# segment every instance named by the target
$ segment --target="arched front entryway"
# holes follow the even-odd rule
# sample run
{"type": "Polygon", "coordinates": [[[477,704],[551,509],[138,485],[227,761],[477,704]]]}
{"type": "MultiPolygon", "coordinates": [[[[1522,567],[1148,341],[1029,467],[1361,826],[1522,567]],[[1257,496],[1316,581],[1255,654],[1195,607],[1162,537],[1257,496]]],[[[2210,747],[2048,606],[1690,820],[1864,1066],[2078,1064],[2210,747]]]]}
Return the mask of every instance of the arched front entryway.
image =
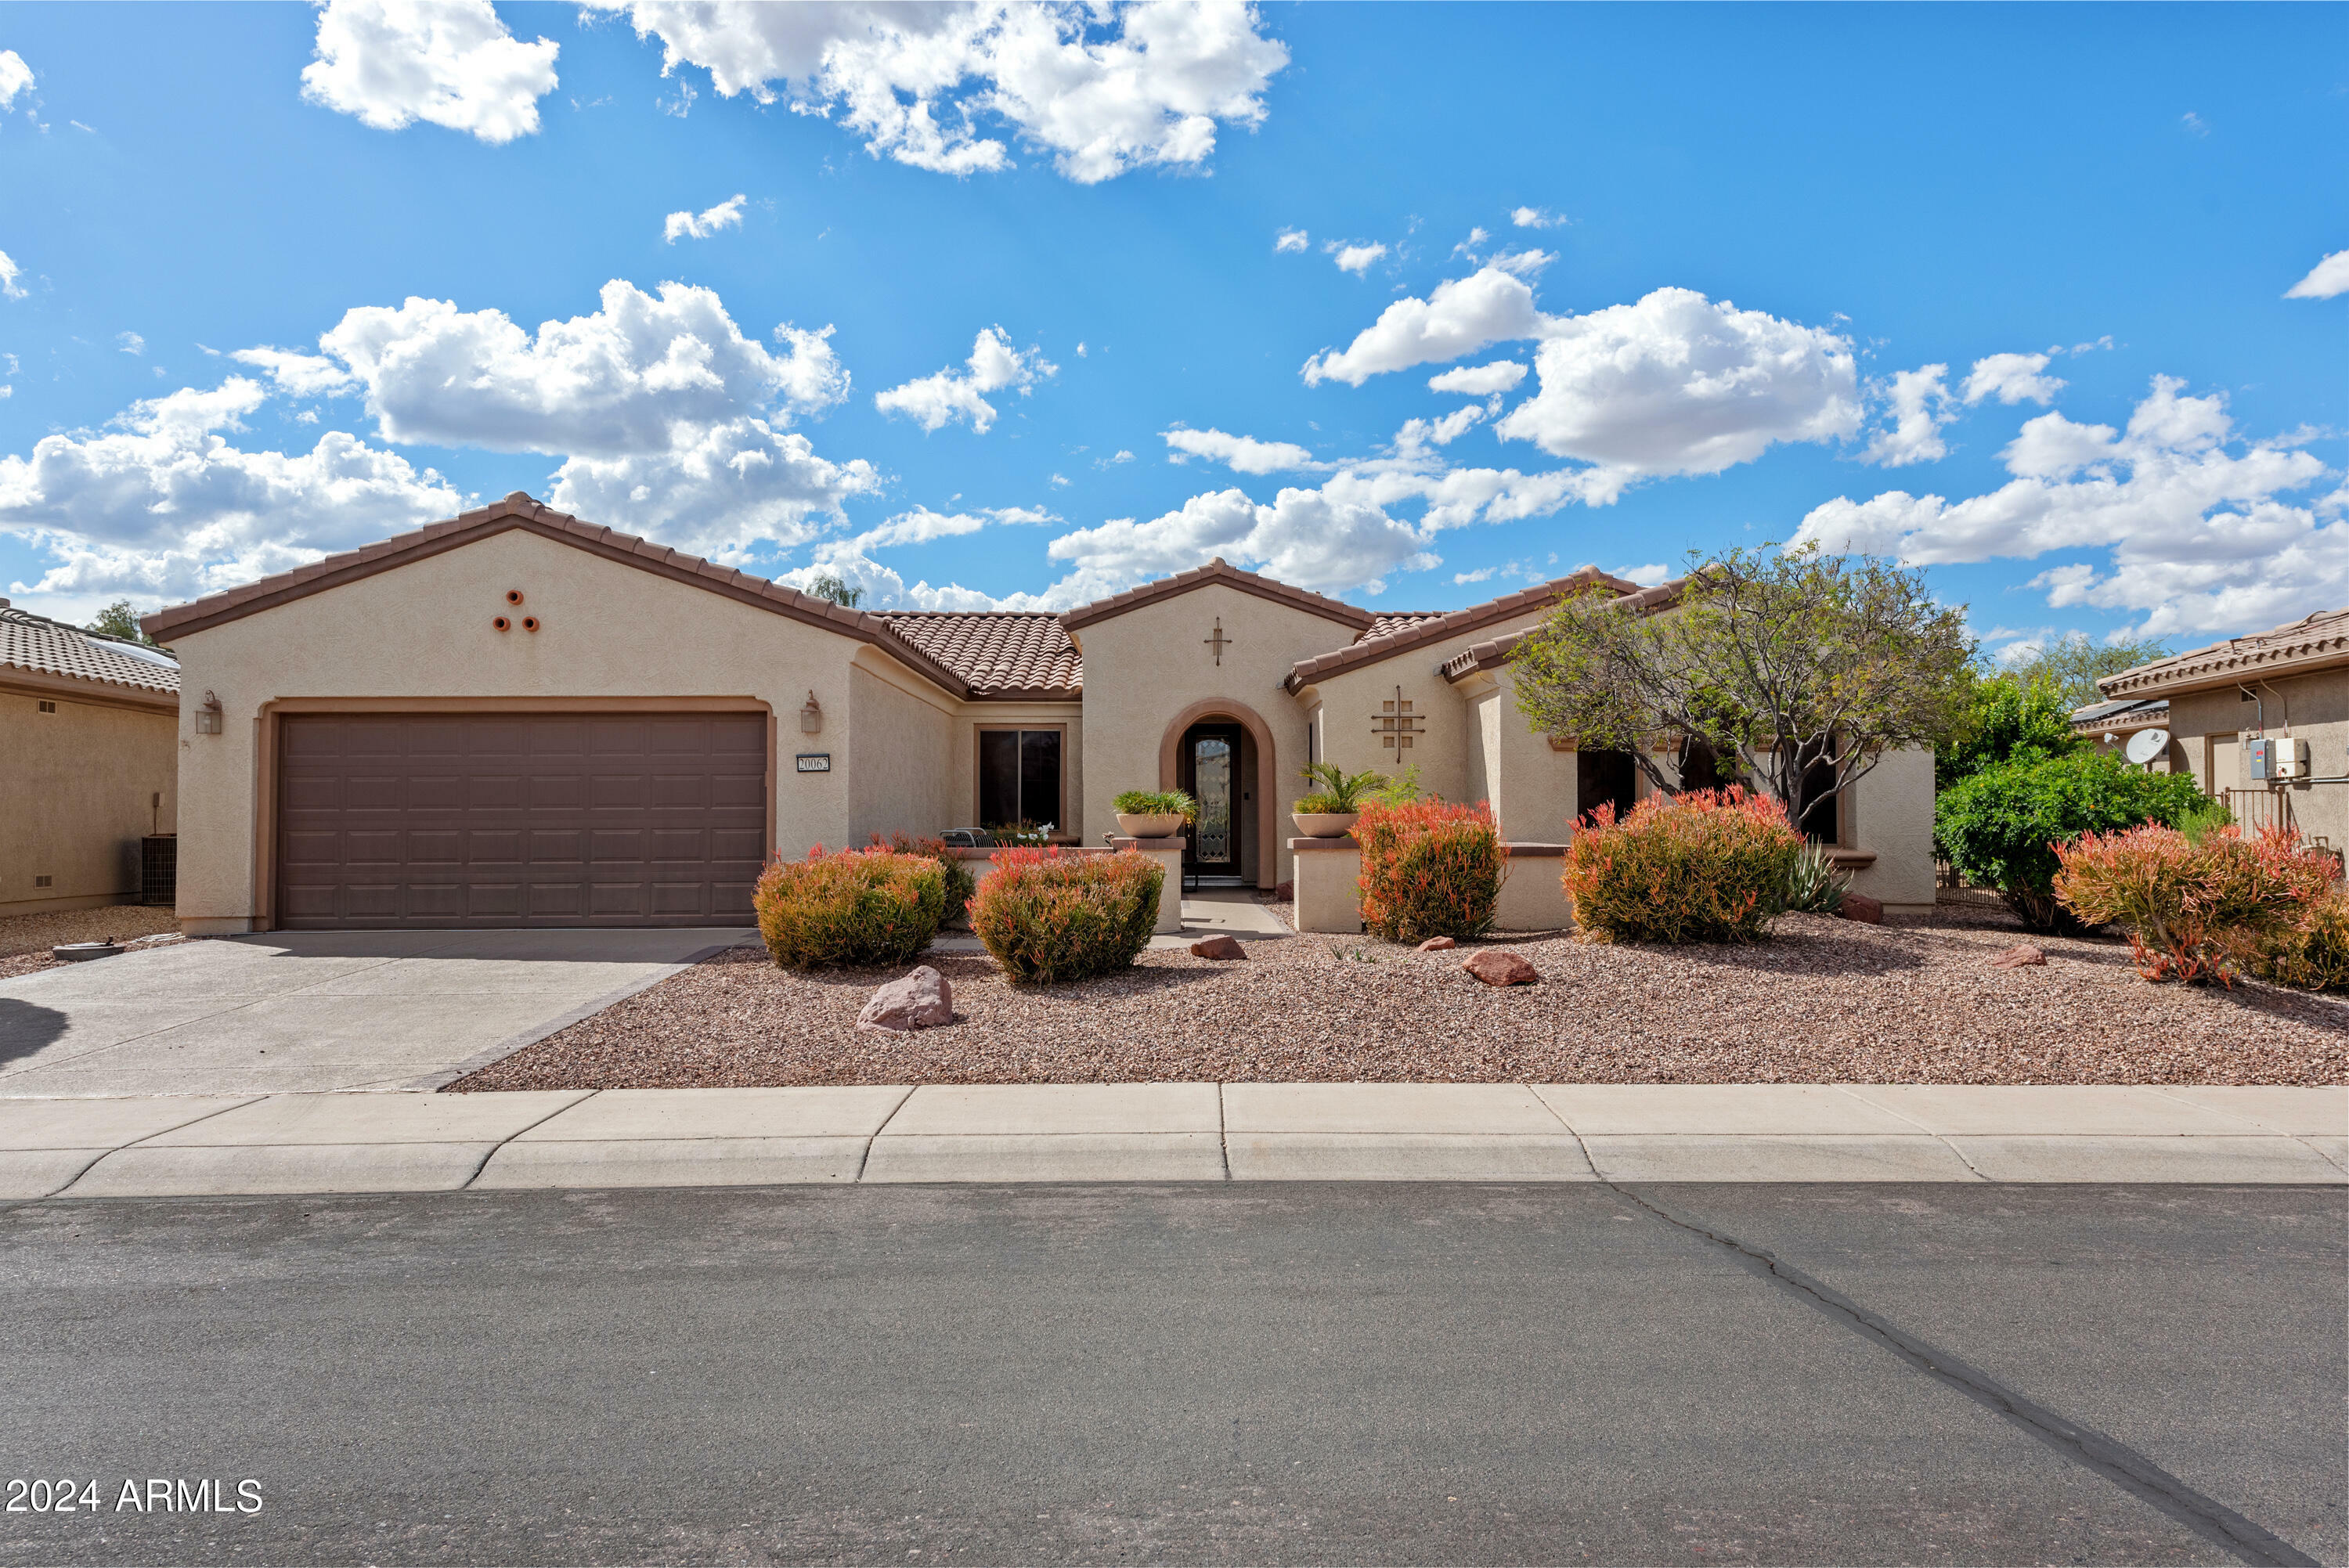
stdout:
{"type": "Polygon", "coordinates": [[[1260,716],[1245,705],[1221,698],[1194,704],[1174,717],[1162,736],[1158,772],[1161,789],[1187,789],[1197,798],[1200,767],[1205,764],[1212,779],[1217,768],[1228,768],[1230,817],[1227,823],[1204,822],[1193,830],[1185,862],[1186,874],[1195,866],[1213,879],[1219,873],[1268,890],[1277,885],[1279,853],[1277,824],[1280,779],[1272,731],[1260,716]],[[1224,862],[1201,859],[1203,853],[1221,851],[1230,855],[1224,862]]]}

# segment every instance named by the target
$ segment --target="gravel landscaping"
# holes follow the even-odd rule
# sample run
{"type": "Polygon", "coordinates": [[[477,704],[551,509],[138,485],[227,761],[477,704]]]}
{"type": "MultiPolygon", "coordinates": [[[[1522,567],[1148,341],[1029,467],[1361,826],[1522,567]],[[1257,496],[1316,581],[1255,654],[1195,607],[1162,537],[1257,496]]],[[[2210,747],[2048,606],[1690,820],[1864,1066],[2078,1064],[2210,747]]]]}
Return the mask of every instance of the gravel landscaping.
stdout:
{"type": "Polygon", "coordinates": [[[894,970],[796,975],[776,968],[760,947],[732,949],[450,1086],[456,1090],[652,1087],[1181,1080],[2342,1084],[2349,1081],[2349,1002],[2240,982],[2232,992],[2150,985],[2137,978],[2119,941],[2043,938],[2046,965],[1994,969],[1990,961],[2023,934],[2000,906],[1960,895],[1930,919],[1873,927],[1818,916],[1785,916],[1773,941],[1753,947],[1646,948],[1549,937],[1500,944],[1533,962],[1539,984],[1494,990],[1457,968],[1466,952],[1423,954],[1365,938],[1309,936],[1249,942],[1247,961],[1214,963],[1174,950],[1147,952],[1132,972],[1077,985],[1019,991],[979,953],[931,956],[953,986],[957,1024],[899,1035],[855,1030],[857,1011],[894,970]]]}
{"type": "Polygon", "coordinates": [[[0,979],[57,965],[59,962],[48,954],[55,944],[110,939],[121,942],[146,935],[179,933],[179,925],[173,909],[164,906],[119,905],[85,909],[0,916],[0,979]]]}

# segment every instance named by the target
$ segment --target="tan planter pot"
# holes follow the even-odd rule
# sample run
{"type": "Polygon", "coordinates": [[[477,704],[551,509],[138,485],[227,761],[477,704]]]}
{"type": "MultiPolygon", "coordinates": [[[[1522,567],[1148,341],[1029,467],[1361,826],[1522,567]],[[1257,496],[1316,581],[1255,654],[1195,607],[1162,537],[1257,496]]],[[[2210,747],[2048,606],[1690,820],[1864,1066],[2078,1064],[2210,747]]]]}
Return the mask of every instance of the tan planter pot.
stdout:
{"type": "Polygon", "coordinates": [[[1157,813],[1137,814],[1121,812],[1114,815],[1122,834],[1137,838],[1156,838],[1171,836],[1178,832],[1185,820],[1180,813],[1157,813]]]}
{"type": "Polygon", "coordinates": [[[1359,819],[1360,813],[1291,813],[1291,819],[1301,835],[1309,838],[1340,838],[1350,832],[1359,819]]]}

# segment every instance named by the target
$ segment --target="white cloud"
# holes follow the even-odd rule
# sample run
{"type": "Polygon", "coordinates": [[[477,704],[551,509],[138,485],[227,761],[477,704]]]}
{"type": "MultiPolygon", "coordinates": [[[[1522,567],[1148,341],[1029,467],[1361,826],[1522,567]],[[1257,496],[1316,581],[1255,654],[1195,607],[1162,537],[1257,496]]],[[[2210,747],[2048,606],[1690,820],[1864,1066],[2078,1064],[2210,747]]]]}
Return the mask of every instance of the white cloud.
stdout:
{"type": "Polygon", "coordinates": [[[1039,378],[1057,375],[1057,367],[1043,359],[1040,349],[1016,350],[1000,326],[980,330],[962,374],[946,369],[879,393],[874,405],[884,414],[905,414],[930,433],[958,418],[968,420],[976,433],[986,433],[998,413],[981,394],[1009,389],[1027,397],[1039,378]]]}
{"type": "Polygon", "coordinates": [[[1494,255],[1486,264],[1526,279],[1536,275],[1556,259],[1555,254],[1536,248],[1517,253],[1504,253],[1494,255]]]}
{"type": "Polygon", "coordinates": [[[1893,375],[1888,397],[1896,420],[1892,428],[1877,431],[1863,453],[1865,459],[1889,468],[1937,460],[1947,455],[1947,447],[1940,435],[1940,427],[1954,416],[1946,379],[1948,366],[1937,363],[1893,375]]]}
{"type": "Polygon", "coordinates": [[[596,314],[542,324],[534,335],[495,309],[462,313],[450,302],[411,297],[398,307],[356,307],[318,340],[326,354],[344,363],[358,379],[388,439],[501,449],[605,455],[667,450],[679,425],[699,428],[768,411],[778,402],[791,411],[812,412],[843,399],[850,383],[829,343],[830,327],[807,333],[785,325],[775,332],[785,349],[778,355],[740,333],[714,290],[670,283],[650,296],[623,280],[605,284],[596,314]]]}
{"type": "Polygon", "coordinates": [[[1330,242],[1323,249],[1335,258],[1335,264],[1341,270],[1361,276],[1373,264],[1387,254],[1388,248],[1383,242],[1358,243],[1330,242]]]}
{"type": "Polygon", "coordinates": [[[1454,246],[1452,254],[1475,260],[1477,253],[1491,239],[1490,233],[1481,226],[1474,226],[1464,240],[1454,246]]]}
{"type": "Polygon", "coordinates": [[[0,297],[21,299],[26,297],[27,292],[16,282],[21,273],[20,266],[4,252],[0,252],[0,297]]]}
{"type": "Polygon", "coordinates": [[[294,397],[325,396],[345,390],[355,385],[352,374],[330,358],[264,346],[232,352],[227,357],[257,367],[269,376],[279,390],[294,397]]]}
{"type": "Polygon", "coordinates": [[[850,547],[860,552],[880,548],[926,543],[942,538],[960,536],[977,532],[990,525],[1036,525],[1061,521],[1056,515],[1040,509],[1012,508],[983,509],[969,512],[940,513],[926,507],[917,506],[848,540],[850,547]]]}
{"type": "Polygon", "coordinates": [[[1292,443],[1262,441],[1214,429],[1198,430],[1177,428],[1164,432],[1164,438],[1171,449],[1169,461],[1180,463],[1194,456],[1222,464],[1242,473],[1259,475],[1286,470],[1311,469],[1319,467],[1308,449],[1292,443]]]}
{"type": "Polygon", "coordinates": [[[2046,407],[2066,383],[2062,379],[2043,374],[2052,358],[2049,354],[2000,353],[1974,361],[1963,387],[1963,401],[1971,407],[1994,396],[2002,405],[2012,406],[2027,400],[2046,407]]]}
{"type": "Polygon", "coordinates": [[[1303,253],[1309,249],[1309,237],[1307,231],[1301,228],[1282,229],[1278,232],[1274,248],[1277,253],[1303,253]]]}
{"type": "Polygon", "coordinates": [[[13,397],[15,389],[12,386],[0,385],[0,399],[5,399],[13,397]]]}
{"type": "Polygon", "coordinates": [[[1121,449],[1110,456],[1099,460],[1096,466],[1104,468],[1126,464],[1136,460],[1135,454],[1132,450],[1121,449]]]}
{"type": "Polygon", "coordinates": [[[2210,129],[2207,121],[2196,112],[2190,110],[2183,113],[2180,118],[2180,126],[2194,136],[2208,138],[2210,129]]]}
{"type": "Polygon", "coordinates": [[[1116,592],[1137,582],[1194,567],[1216,555],[1299,586],[1327,591],[1379,584],[1384,572],[1433,566],[1428,535],[1368,500],[1334,495],[1328,489],[1309,490],[1283,488],[1270,505],[1258,505],[1237,489],[1192,497],[1183,507],[1145,522],[1123,518],[1060,536],[1047,549],[1050,557],[1073,568],[1043,595],[1054,606],[1079,603],[1116,592]]]}
{"type": "Polygon", "coordinates": [[[1449,361],[1495,343],[1538,335],[1543,321],[1530,287],[1519,277],[1488,265],[1467,278],[1440,283],[1428,299],[1408,298],[1393,303],[1342,352],[1326,350],[1307,362],[1301,373],[1309,386],[1333,379],[1359,387],[1372,376],[1425,363],[1449,361]]]}
{"type": "Polygon", "coordinates": [[[119,352],[134,356],[144,355],[145,342],[142,335],[135,332],[126,331],[117,335],[116,341],[119,352]]]}
{"type": "Polygon", "coordinates": [[[513,37],[487,0],[330,0],[319,15],[315,61],[302,71],[304,98],[382,130],[398,130],[419,119],[500,145],[540,129],[537,99],[555,88],[558,45],[543,37],[526,44],[513,37]]]}
{"type": "Polygon", "coordinates": [[[345,432],[326,432],[308,453],[243,450],[225,438],[266,400],[261,386],[234,376],[215,389],[186,389],[131,406],[109,431],[52,434],[36,442],[28,457],[0,456],[0,529],[21,536],[58,561],[26,592],[52,595],[127,595],[151,600],[184,600],[455,513],[461,499],[438,474],[345,432]]]}
{"type": "Polygon", "coordinates": [[[1488,581],[1496,573],[1497,568],[1488,566],[1470,572],[1455,573],[1452,579],[1454,586],[1488,581]]]}
{"type": "Polygon", "coordinates": [[[33,86],[35,75],[20,56],[13,50],[0,50],[0,112],[5,112],[13,108],[16,98],[33,86]]]}
{"type": "Polygon", "coordinates": [[[1632,304],[1546,321],[1534,361],[1541,387],[1495,426],[1505,438],[1530,439],[1544,450],[1636,474],[1710,473],[1756,458],[1774,442],[1843,439],[1856,433],[1862,415],[1851,345],[1844,337],[1676,288],[1662,288],[1632,304]]]}
{"type": "Polygon", "coordinates": [[[1474,396],[1490,396],[1510,392],[1522,381],[1527,367],[1521,363],[1505,360],[1476,366],[1465,366],[1440,373],[1431,377],[1428,385],[1432,390],[1474,396]]]}
{"type": "Polygon", "coordinates": [[[2349,292],[2349,250],[2329,253],[2321,260],[2310,273],[2286,293],[2285,298],[2329,299],[2349,292]]]}
{"type": "Polygon", "coordinates": [[[1812,511],[1795,539],[1889,555],[1918,565],[2036,557],[2056,551],[2108,551],[2109,571],[2079,561],[2058,563],[2033,580],[2057,608],[2081,604],[2143,614],[2140,635],[2256,630],[2349,600],[2349,493],[2303,507],[2279,499],[2319,482],[2327,470],[2317,458],[2281,441],[2246,442],[2234,433],[2221,397],[2183,397],[2179,380],[2158,376],[2124,429],[2075,423],[2058,412],[2034,417],[2002,455],[2013,480],[1995,491],[1951,503],[1941,497],[1889,490],[1860,503],[1841,497],[1812,511]]]}
{"type": "Polygon", "coordinates": [[[1055,488],[1067,488],[1072,482],[1064,476],[1056,472],[1050,475],[1048,482],[1055,488]]]}
{"type": "Polygon", "coordinates": [[[1675,574],[1674,569],[1662,563],[1649,563],[1639,565],[1613,568],[1610,574],[1631,582],[1644,587],[1657,585],[1668,581],[1675,574]]]}
{"type": "Polygon", "coordinates": [[[1556,226],[1563,222],[1564,219],[1537,207],[1521,206],[1512,210],[1511,222],[1516,227],[1539,229],[1556,226]]]}
{"type": "MultiPolygon", "coordinates": [[[[919,168],[958,175],[1009,167],[1005,141],[981,133],[984,120],[1001,120],[1018,139],[1045,150],[1064,177],[1092,184],[1141,166],[1204,167],[1213,152],[1219,123],[1254,128],[1267,113],[1260,94],[1289,58],[1283,45],[1261,36],[1254,8],[1237,0],[1178,5],[1054,6],[1004,3],[902,5],[854,0],[822,5],[763,5],[734,0],[636,0],[624,5],[639,36],[661,37],[667,75],[686,65],[706,67],[721,96],[748,93],[763,104],[784,95],[795,111],[834,119],[864,139],[868,151],[919,168]]],[[[621,9],[622,0],[589,0],[591,5],[621,9]]]]}
{"type": "Polygon", "coordinates": [[[934,587],[925,579],[908,588],[900,573],[862,553],[852,542],[843,541],[819,546],[810,565],[777,574],[775,580],[806,593],[819,578],[832,577],[863,592],[860,608],[868,610],[971,611],[1013,611],[1066,607],[1045,604],[1042,596],[1020,593],[1000,598],[954,583],[934,587]]]}
{"type": "Polygon", "coordinates": [[[738,193],[728,200],[697,214],[689,211],[668,212],[664,222],[664,242],[672,244],[681,236],[700,239],[708,238],[725,229],[740,226],[747,196],[738,193]]]}

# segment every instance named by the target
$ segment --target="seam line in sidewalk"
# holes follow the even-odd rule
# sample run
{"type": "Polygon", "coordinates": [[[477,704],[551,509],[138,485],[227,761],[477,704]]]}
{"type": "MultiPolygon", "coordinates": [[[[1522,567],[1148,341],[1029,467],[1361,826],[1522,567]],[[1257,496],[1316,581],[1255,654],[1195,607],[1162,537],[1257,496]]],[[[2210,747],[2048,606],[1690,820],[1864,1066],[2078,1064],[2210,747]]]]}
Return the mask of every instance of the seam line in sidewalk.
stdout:
{"type": "Polygon", "coordinates": [[[1826,1086],[1871,1109],[1880,1110],[1914,1128],[1920,1133],[1934,1139],[1949,1150],[1979,1181],[1989,1181],[1992,1180],[1979,1169],[1950,1136],[1940,1132],[1889,1105],[1880,1105],[1858,1094],[1848,1085],[1832,1084],[1826,1086]]]}
{"type": "Polygon", "coordinates": [[[1602,1176],[1608,1188],[1666,1223],[1725,1252],[1738,1267],[1880,1346],[1914,1369],[1957,1391],[2070,1461],[2101,1477],[2248,1564],[2317,1568],[2317,1561],[2228,1506],[2199,1492],[2150,1460],[2098,1429],[2076,1423],[2005,1387],[1988,1374],[1899,1327],[1769,1253],[1686,1218],[1602,1176]]]}
{"type": "Polygon", "coordinates": [[[597,1088],[551,1110],[544,1115],[493,1142],[466,1179],[453,1190],[461,1191],[471,1188],[498,1152],[522,1134],[562,1114],[589,1102],[604,1091],[597,1088]]]}
{"type": "Polygon", "coordinates": [[[863,1181],[875,1141],[918,1090],[919,1086],[906,1086],[905,1091],[870,1134],[865,1137],[860,1157],[857,1171],[853,1181],[859,1182],[863,1181]]]}
{"type": "Polygon", "coordinates": [[[1228,1085],[1220,1081],[1216,1085],[1216,1100],[1218,1114],[1217,1133],[1224,1181],[1228,1182],[1233,1180],[1229,1150],[1226,1099],[1228,1085]]]}

